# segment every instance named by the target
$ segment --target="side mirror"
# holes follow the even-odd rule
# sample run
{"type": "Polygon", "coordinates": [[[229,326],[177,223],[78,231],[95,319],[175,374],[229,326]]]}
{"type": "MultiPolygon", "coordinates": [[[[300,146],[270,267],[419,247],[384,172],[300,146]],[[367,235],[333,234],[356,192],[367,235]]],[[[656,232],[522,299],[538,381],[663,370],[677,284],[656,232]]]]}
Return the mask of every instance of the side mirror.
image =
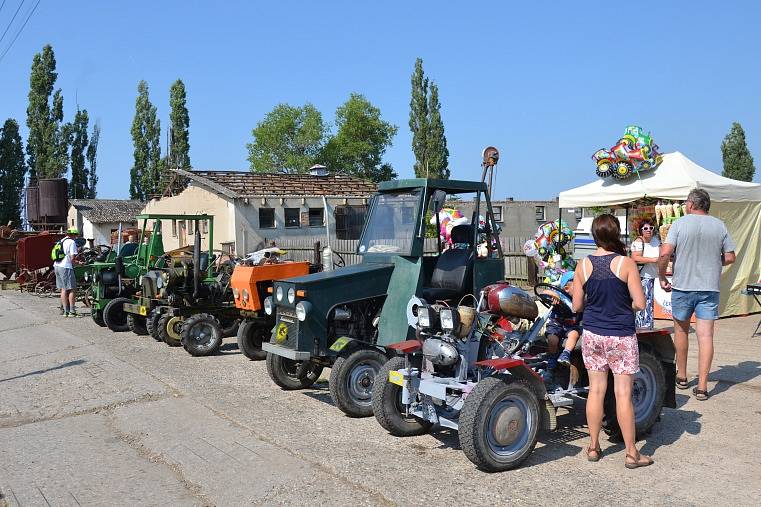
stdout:
{"type": "Polygon", "coordinates": [[[447,195],[445,191],[441,190],[435,190],[432,195],[432,213],[438,213],[443,207],[446,200],[447,195]]]}

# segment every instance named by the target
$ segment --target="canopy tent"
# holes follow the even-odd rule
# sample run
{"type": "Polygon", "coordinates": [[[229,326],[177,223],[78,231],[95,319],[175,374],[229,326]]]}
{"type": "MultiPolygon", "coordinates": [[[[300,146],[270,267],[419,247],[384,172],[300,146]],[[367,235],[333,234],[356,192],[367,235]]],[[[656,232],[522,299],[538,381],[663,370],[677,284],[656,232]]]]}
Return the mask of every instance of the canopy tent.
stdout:
{"type": "Polygon", "coordinates": [[[710,214],[723,220],[736,244],[737,261],[723,270],[721,286],[720,316],[727,316],[744,314],[760,310],[752,299],[739,293],[749,283],[756,282],[761,274],[761,184],[743,182],[723,177],[698,165],[679,152],[663,154],[663,161],[656,169],[642,173],[639,177],[633,176],[626,180],[599,179],[591,183],[559,193],[559,208],[609,206],[622,206],[646,197],[667,200],[685,200],[691,189],[702,188],[708,192],[712,202],[710,214]]]}

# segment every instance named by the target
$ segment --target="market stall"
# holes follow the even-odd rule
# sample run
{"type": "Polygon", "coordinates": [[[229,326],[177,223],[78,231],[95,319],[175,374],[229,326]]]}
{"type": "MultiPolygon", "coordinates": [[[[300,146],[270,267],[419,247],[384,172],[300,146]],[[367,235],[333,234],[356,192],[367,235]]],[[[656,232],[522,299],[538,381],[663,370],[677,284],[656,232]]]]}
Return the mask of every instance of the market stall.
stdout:
{"type": "Polygon", "coordinates": [[[757,310],[752,299],[740,294],[746,285],[757,280],[761,272],[761,184],[743,182],[723,177],[696,164],[680,152],[663,154],[662,162],[654,169],[627,179],[599,179],[591,183],[559,193],[559,208],[627,207],[644,199],[683,202],[692,189],[701,188],[707,191],[712,199],[710,214],[724,221],[736,245],[737,261],[723,270],[721,286],[721,297],[719,311],[722,317],[745,314],[757,310]]]}

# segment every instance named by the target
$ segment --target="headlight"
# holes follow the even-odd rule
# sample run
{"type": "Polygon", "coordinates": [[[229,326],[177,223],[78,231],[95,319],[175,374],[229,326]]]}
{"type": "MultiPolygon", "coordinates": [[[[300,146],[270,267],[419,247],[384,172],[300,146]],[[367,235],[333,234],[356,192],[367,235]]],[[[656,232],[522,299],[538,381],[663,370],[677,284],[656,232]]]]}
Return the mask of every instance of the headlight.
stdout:
{"type": "Polygon", "coordinates": [[[90,276],[89,272],[86,271],[83,277],[85,282],[88,282],[90,278],[90,276]]]}
{"type": "Polygon", "coordinates": [[[164,287],[164,282],[163,275],[162,277],[161,275],[156,278],[156,286],[159,290],[160,289],[164,287]]]}
{"type": "Polygon", "coordinates": [[[242,298],[244,302],[248,300],[250,296],[249,292],[247,289],[243,289],[242,292],[242,298]]]}
{"type": "Polygon", "coordinates": [[[302,301],[296,305],[296,315],[299,321],[305,321],[308,314],[311,308],[311,304],[306,301],[302,301]]]}
{"type": "Polygon", "coordinates": [[[240,293],[239,289],[234,287],[232,290],[233,295],[235,299],[238,299],[240,295],[240,293]]]}
{"type": "Polygon", "coordinates": [[[459,326],[459,313],[454,309],[450,308],[442,309],[439,315],[440,320],[442,329],[446,331],[452,331],[459,326]]]}
{"type": "Polygon", "coordinates": [[[420,327],[425,328],[434,327],[437,315],[435,309],[429,306],[420,306],[418,309],[418,323],[420,327]]]}
{"type": "Polygon", "coordinates": [[[283,290],[282,286],[278,286],[276,292],[276,298],[278,301],[282,301],[283,299],[283,290]]]}
{"type": "Polygon", "coordinates": [[[287,294],[288,301],[291,305],[292,304],[295,302],[295,290],[292,286],[290,289],[289,287],[287,294]]]}
{"type": "Polygon", "coordinates": [[[267,315],[272,315],[273,311],[273,301],[271,296],[267,296],[269,297],[266,297],[263,304],[264,310],[267,315]]]}

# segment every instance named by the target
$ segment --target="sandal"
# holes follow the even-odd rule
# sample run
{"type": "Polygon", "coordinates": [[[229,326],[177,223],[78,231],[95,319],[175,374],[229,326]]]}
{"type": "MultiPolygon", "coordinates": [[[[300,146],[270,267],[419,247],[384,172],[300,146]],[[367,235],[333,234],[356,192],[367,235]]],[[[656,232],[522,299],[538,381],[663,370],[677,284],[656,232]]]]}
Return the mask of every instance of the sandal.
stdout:
{"type": "Polygon", "coordinates": [[[602,452],[599,446],[595,449],[594,449],[590,447],[587,448],[586,453],[587,461],[592,462],[596,462],[600,460],[602,456],[602,452]],[[593,456],[589,453],[594,453],[597,455],[593,456]]]}
{"type": "Polygon", "coordinates": [[[634,462],[625,461],[625,467],[628,469],[633,469],[641,467],[645,467],[653,464],[654,460],[650,457],[637,453],[636,458],[628,454],[625,455],[625,459],[630,459],[634,462]]]}
{"type": "Polygon", "coordinates": [[[676,377],[676,387],[683,390],[688,388],[689,386],[689,382],[687,378],[682,378],[676,377]]]}
{"type": "Polygon", "coordinates": [[[696,387],[694,388],[693,388],[692,392],[696,399],[700,401],[704,401],[708,399],[708,394],[707,390],[701,390],[696,387]]]}

